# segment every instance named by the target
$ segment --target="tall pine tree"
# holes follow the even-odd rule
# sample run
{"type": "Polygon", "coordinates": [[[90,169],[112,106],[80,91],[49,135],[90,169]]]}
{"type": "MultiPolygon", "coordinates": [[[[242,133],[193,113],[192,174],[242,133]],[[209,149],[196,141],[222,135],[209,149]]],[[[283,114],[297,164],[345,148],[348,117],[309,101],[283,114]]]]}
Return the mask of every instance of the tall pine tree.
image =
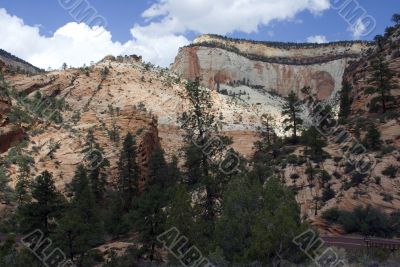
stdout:
{"type": "Polygon", "coordinates": [[[298,98],[296,94],[292,91],[291,91],[287,98],[287,102],[286,103],[283,107],[282,115],[286,117],[285,118],[283,122],[286,126],[285,131],[293,130],[292,135],[294,141],[298,140],[297,139],[297,134],[303,122],[303,121],[300,117],[300,112],[301,112],[299,99],[298,98]]]}
{"type": "Polygon", "coordinates": [[[25,203],[19,207],[19,215],[21,222],[22,232],[28,232],[37,229],[41,229],[46,234],[55,229],[54,219],[59,217],[63,209],[65,202],[65,200],[61,193],[57,191],[55,185],[52,174],[47,171],[45,171],[38,175],[32,185],[32,201],[25,203]]]}
{"type": "Polygon", "coordinates": [[[123,145],[118,164],[118,168],[119,172],[117,183],[118,190],[123,201],[123,205],[125,212],[129,211],[132,207],[132,202],[134,197],[138,195],[139,170],[136,161],[137,156],[135,139],[131,133],[128,133],[124,140],[123,145]]]}
{"type": "Polygon", "coordinates": [[[389,65],[381,55],[380,57],[372,62],[372,66],[373,76],[369,81],[373,87],[369,88],[366,92],[373,95],[378,94],[378,96],[372,99],[370,105],[370,109],[374,111],[377,109],[377,103],[380,102],[381,104],[382,113],[385,113],[387,110],[389,102],[395,100],[391,94],[391,90],[394,89],[393,81],[394,73],[390,70],[389,65]]]}

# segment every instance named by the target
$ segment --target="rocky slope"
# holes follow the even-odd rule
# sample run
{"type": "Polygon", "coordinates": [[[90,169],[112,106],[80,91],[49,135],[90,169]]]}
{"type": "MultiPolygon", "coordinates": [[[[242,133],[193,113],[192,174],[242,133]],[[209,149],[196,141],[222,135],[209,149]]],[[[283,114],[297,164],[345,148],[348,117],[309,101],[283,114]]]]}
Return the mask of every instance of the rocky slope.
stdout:
{"type": "MultiPolygon", "coordinates": [[[[62,188],[71,178],[76,166],[85,160],[83,149],[86,134],[91,128],[111,165],[109,177],[112,184],[116,171],[116,163],[122,143],[121,139],[128,131],[136,134],[141,172],[145,173],[149,155],[160,145],[166,152],[169,159],[175,154],[179,154],[182,143],[182,133],[177,124],[178,115],[188,108],[189,102],[181,96],[186,82],[167,69],[155,68],[148,64],[143,64],[138,56],[115,58],[110,56],[90,67],[30,75],[6,73],[6,79],[11,85],[11,94],[3,94],[0,100],[0,154],[6,158],[17,141],[29,140],[21,150],[32,157],[35,163],[31,171],[35,175],[46,169],[54,174],[58,187],[62,188]],[[64,101],[66,105],[61,111],[62,123],[48,122],[42,118],[19,125],[12,124],[7,114],[13,107],[26,111],[35,117],[35,109],[18,99],[17,95],[27,95],[29,99],[34,99],[37,92],[64,101]],[[59,144],[59,148],[50,154],[52,144],[59,144]],[[111,138],[116,131],[120,139],[111,138]]],[[[234,139],[233,147],[244,156],[250,157],[253,153],[253,143],[259,139],[257,132],[262,114],[269,113],[278,121],[276,130],[280,131],[281,111],[284,101],[283,96],[293,89],[298,90],[305,85],[310,85],[320,99],[327,99],[341,88],[343,75],[353,86],[353,116],[371,117],[365,110],[358,112],[360,106],[366,106],[368,99],[362,93],[369,71],[369,65],[377,48],[366,43],[340,43],[321,45],[304,45],[290,44],[283,48],[278,44],[268,44],[224,39],[213,36],[204,36],[195,41],[195,45],[182,48],[172,69],[190,79],[200,76],[205,84],[219,89],[220,93],[215,90],[211,91],[215,115],[219,118],[222,132],[234,139]],[[346,69],[349,61],[358,58],[368,48],[371,56],[363,58],[346,69]],[[277,94],[267,93],[274,90],[277,94]]],[[[360,204],[371,204],[389,212],[400,207],[400,177],[390,178],[381,173],[389,164],[398,165],[399,157],[394,153],[400,150],[400,125],[398,120],[390,120],[378,124],[385,145],[394,145],[393,153],[374,153],[378,163],[361,184],[349,186],[354,173],[347,170],[343,147],[331,142],[324,150],[332,156],[319,165],[333,177],[326,183],[310,184],[305,173],[306,164],[288,163],[282,170],[281,175],[286,184],[298,190],[297,198],[304,216],[315,220],[316,224],[328,231],[338,231],[324,225],[314,214],[315,196],[319,196],[328,184],[335,192],[336,196],[325,203],[318,203],[318,214],[330,207],[338,206],[344,209],[351,209],[360,204]],[[294,173],[300,176],[296,179],[292,179],[294,173]]],[[[379,52],[387,57],[394,72],[399,75],[398,46],[390,45],[379,52]]],[[[14,181],[20,171],[14,163],[8,169],[14,181]]],[[[301,158],[303,147],[297,147],[294,153],[301,158]]],[[[398,35],[394,34],[391,43],[398,44],[398,35]]],[[[348,131],[353,133],[354,129],[349,126],[348,131]]]]}
{"type": "Polygon", "coordinates": [[[357,42],[342,42],[326,44],[308,44],[256,42],[243,40],[230,39],[214,35],[203,35],[194,40],[193,44],[181,49],[171,69],[189,80],[200,77],[205,85],[213,89],[219,89],[221,85],[226,84],[238,83],[277,93],[285,97],[292,89],[299,93],[301,88],[305,86],[310,86],[320,99],[325,99],[331,96],[333,92],[340,90],[344,71],[349,61],[360,56],[370,47],[371,43],[357,42]]]}
{"type": "Polygon", "coordinates": [[[23,60],[1,49],[0,50],[0,69],[4,68],[8,71],[13,72],[23,72],[27,73],[36,74],[44,71],[23,60]]]}
{"type": "MultiPolygon", "coordinates": [[[[389,65],[389,69],[394,73],[393,82],[393,88],[394,90],[390,93],[400,101],[400,44],[399,46],[400,38],[400,27],[391,28],[390,26],[389,31],[390,32],[385,34],[380,42],[368,56],[364,57],[357,61],[355,61],[347,68],[343,79],[352,86],[351,96],[352,106],[351,108],[352,116],[367,116],[369,108],[368,104],[375,95],[366,94],[366,90],[370,87],[370,81],[372,78],[373,71],[372,66],[372,62],[379,57],[382,57],[389,65]]],[[[399,109],[398,102],[397,105],[392,106],[393,109],[399,109]]]]}
{"type": "MultiPolygon", "coordinates": [[[[111,164],[110,172],[111,182],[116,171],[116,163],[122,143],[122,139],[128,131],[136,135],[139,149],[139,162],[142,167],[142,171],[146,172],[147,158],[160,143],[167,153],[168,158],[177,153],[182,145],[182,133],[177,122],[179,114],[188,108],[188,101],[182,97],[186,82],[166,69],[155,68],[142,63],[139,57],[133,56],[121,58],[107,57],[102,61],[88,68],[70,69],[63,71],[48,72],[36,75],[6,74],[5,78],[11,86],[8,90],[9,95],[2,103],[2,120],[8,122],[0,127],[2,144],[1,156],[6,157],[18,142],[28,139],[28,144],[21,149],[26,154],[31,156],[34,160],[33,174],[37,174],[46,169],[53,173],[60,188],[70,180],[77,165],[84,161],[85,155],[82,150],[88,130],[92,129],[99,144],[105,151],[105,155],[111,164]],[[9,122],[9,110],[13,108],[26,112],[34,118],[38,116],[36,108],[47,103],[28,104],[37,97],[38,91],[42,95],[65,102],[65,107],[61,110],[62,122],[56,123],[40,117],[30,122],[16,125],[9,122]],[[59,148],[50,156],[50,146],[59,143],[59,148]],[[110,136],[113,131],[118,133],[120,139],[114,142],[110,136]],[[7,132],[6,129],[17,129],[18,133],[7,132]]],[[[232,97],[212,92],[212,98],[215,104],[214,109],[215,115],[221,119],[220,126],[222,132],[234,139],[233,147],[246,156],[251,156],[254,142],[259,139],[256,128],[260,126],[260,115],[268,111],[276,117],[280,117],[280,108],[283,103],[282,98],[252,91],[251,101],[240,97],[232,97]],[[261,103],[274,103],[274,105],[261,105],[261,103]]],[[[15,164],[8,168],[12,177],[16,178],[19,170],[15,164]]]]}

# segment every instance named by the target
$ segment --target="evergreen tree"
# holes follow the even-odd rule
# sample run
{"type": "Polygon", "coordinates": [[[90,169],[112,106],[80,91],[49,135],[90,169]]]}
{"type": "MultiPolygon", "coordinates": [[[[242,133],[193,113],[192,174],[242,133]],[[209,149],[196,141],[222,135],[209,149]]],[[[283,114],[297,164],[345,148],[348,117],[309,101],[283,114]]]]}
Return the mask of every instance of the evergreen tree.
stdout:
{"type": "Polygon", "coordinates": [[[134,197],[138,195],[139,170],[136,161],[136,156],[137,156],[135,139],[131,133],[128,133],[125,138],[124,141],[118,164],[119,176],[118,174],[117,186],[123,201],[124,210],[127,212],[132,206],[132,202],[134,197]]]}
{"type": "Polygon", "coordinates": [[[182,174],[178,166],[178,158],[175,154],[174,156],[173,154],[171,162],[168,164],[169,176],[172,180],[182,183],[182,174]]]}
{"type": "Polygon", "coordinates": [[[52,174],[44,170],[39,177],[38,175],[32,185],[32,195],[33,201],[24,204],[19,207],[19,213],[21,220],[22,232],[27,232],[36,229],[41,229],[46,234],[53,230],[55,227],[53,219],[58,217],[63,208],[63,204],[65,201],[62,195],[56,189],[52,174]]]}
{"type": "Polygon", "coordinates": [[[27,176],[23,173],[17,177],[17,182],[15,188],[15,193],[18,204],[23,204],[28,202],[31,200],[30,191],[30,181],[29,181],[27,176]]]}
{"type": "Polygon", "coordinates": [[[392,21],[397,25],[395,26],[400,25],[400,14],[398,13],[394,14],[393,13],[392,20],[392,21]]]}
{"type": "Polygon", "coordinates": [[[324,141],[322,137],[322,136],[316,127],[312,126],[307,130],[302,133],[302,141],[306,148],[304,152],[306,157],[308,157],[312,160],[316,162],[318,162],[322,161],[323,157],[323,149],[326,145],[325,139],[324,141]]]}
{"type": "Polygon", "coordinates": [[[68,208],[63,217],[59,222],[59,226],[57,230],[57,239],[70,259],[74,260],[77,265],[81,267],[86,252],[91,248],[101,243],[101,238],[103,234],[103,226],[99,216],[99,210],[96,204],[94,195],[91,189],[87,173],[87,171],[83,165],[79,165],[71,182],[67,187],[68,194],[71,198],[68,208]]]}
{"type": "Polygon", "coordinates": [[[194,223],[195,215],[195,211],[192,206],[192,198],[185,185],[181,184],[176,187],[170,204],[167,210],[168,215],[166,224],[167,228],[176,227],[180,232],[191,240],[194,240],[196,235],[194,232],[195,228],[194,223]]]}
{"type": "Polygon", "coordinates": [[[373,124],[369,127],[369,128],[363,142],[365,146],[369,149],[374,150],[379,150],[381,147],[381,143],[382,143],[381,139],[381,135],[377,127],[373,124]]]}
{"type": "Polygon", "coordinates": [[[222,183],[225,182],[220,179],[218,164],[218,159],[226,148],[226,146],[232,143],[231,139],[224,136],[218,136],[218,128],[212,108],[213,104],[209,90],[200,86],[200,82],[198,78],[195,81],[187,83],[184,97],[189,100],[190,104],[189,110],[180,116],[181,127],[185,130],[186,150],[186,162],[185,166],[188,171],[189,184],[193,184],[198,183],[198,186],[206,192],[199,203],[203,209],[202,213],[205,224],[204,234],[212,237],[214,225],[214,221],[217,210],[217,201],[221,196],[222,183]]]}
{"type": "Polygon", "coordinates": [[[252,228],[259,212],[261,208],[261,184],[256,181],[255,183],[251,183],[247,177],[237,177],[232,180],[223,196],[222,214],[216,225],[216,243],[223,251],[225,259],[231,262],[242,263],[248,263],[247,255],[253,241],[252,228]]]}
{"type": "Polygon", "coordinates": [[[110,165],[109,161],[104,157],[104,151],[97,142],[96,137],[95,139],[93,129],[90,129],[87,134],[86,141],[84,148],[82,152],[89,156],[90,164],[91,164],[89,174],[88,174],[91,187],[92,191],[95,196],[97,202],[102,202],[105,196],[104,195],[106,190],[107,180],[106,170],[110,165]]]}
{"type": "Polygon", "coordinates": [[[366,92],[373,95],[377,93],[379,96],[372,99],[370,105],[371,105],[370,109],[375,111],[377,102],[381,102],[382,113],[385,113],[388,107],[388,102],[395,100],[391,94],[391,90],[394,89],[393,82],[394,73],[390,70],[389,65],[382,56],[372,62],[373,78],[368,82],[375,87],[369,88],[366,92]]]}
{"type": "Polygon", "coordinates": [[[270,178],[266,184],[262,196],[262,209],[257,215],[251,233],[253,237],[249,250],[249,259],[261,261],[264,264],[272,264],[279,267],[283,260],[289,260],[296,263],[303,255],[296,245],[293,243],[293,239],[304,231],[307,227],[300,221],[300,210],[298,205],[292,192],[280,183],[279,178],[270,178]]]}
{"type": "Polygon", "coordinates": [[[143,245],[142,252],[148,254],[151,261],[155,260],[156,249],[159,244],[156,237],[165,231],[165,225],[166,215],[164,209],[168,204],[171,194],[171,181],[168,176],[167,164],[164,157],[164,153],[162,149],[158,147],[152,154],[149,160],[149,181],[146,186],[146,190],[137,200],[137,208],[133,213],[133,217],[136,225],[136,229],[139,234],[140,240],[143,245]]]}
{"type": "Polygon", "coordinates": [[[294,141],[297,140],[297,133],[303,122],[303,121],[300,117],[300,103],[298,98],[296,94],[292,91],[291,92],[287,98],[287,102],[283,107],[282,115],[286,117],[283,122],[286,125],[285,130],[286,131],[292,130],[293,132],[292,136],[294,141]]]}
{"type": "Polygon", "coordinates": [[[262,134],[263,142],[266,143],[267,145],[271,145],[272,144],[274,135],[275,135],[274,130],[275,124],[275,120],[272,115],[268,114],[263,114],[261,118],[261,122],[263,130],[261,136],[262,134]]]}
{"type": "Polygon", "coordinates": [[[343,84],[342,91],[341,89],[340,96],[340,105],[339,118],[343,120],[347,118],[350,114],[351,110],[351,106],[350,93],[352,90],[352,88],[351,84],[345,81],[343,84]]]}
{"type": "Polygon", "coordinates": [[[4,167],[0,166],[0,201],[2,202],[9,203],[14,200],[15,196],[14,191],[9,185],[10,179],[8,176],[7,172],[4,167]]]}

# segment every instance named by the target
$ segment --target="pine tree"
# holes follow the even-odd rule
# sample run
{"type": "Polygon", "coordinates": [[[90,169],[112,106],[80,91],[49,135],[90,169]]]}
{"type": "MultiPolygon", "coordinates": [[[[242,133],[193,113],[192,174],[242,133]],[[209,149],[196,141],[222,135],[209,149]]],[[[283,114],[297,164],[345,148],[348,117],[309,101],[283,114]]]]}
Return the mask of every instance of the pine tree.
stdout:
{"type": "Polygon", "coordinates": [[[400,25],[400,14],[398,13],[394,14],[392,17],[392,21],[397,25],[395,26],[400,25]]]}
{"type": "Polygon", "coordinates": [[[71,198],[68,208],[63,217],[59,222],[59,226],[57,230],[57,239],[61,242],[60,244],[68,254],[69,258],[75,261],[78,266],[82,266],[82,262],[87,251],[91,248],[101,243],[101,238],[103,234],[103,226],[99,216],[99,210],[96,204],[95,197],[91,189],[86,169],[83,165],[79,165],[70,184],[67,185],[67,189],[68,193],[71,198]]]}
{"type": "Polygon", "coordinates": [[[308,157],[312,160],[316,162],[321,162],[323,158],[323,149],[326,145],[325,139],[324,141],[322,137],[322,136],[316,127],[312,126],[307,130],[302,133],[302,141],[306,148],[304,152],[306,157],[308,157]]]}
{"type": "Polygon", "coordinates": [[[280,266],[282,259],[294,261],[299,260],[302,255],[297,246],[293,243],[293,239],[307,229],[306,225],[301,222],[300,217],[300,209],[292,192],[280,183],[278,178],[273,177],[268,180],[264,187],[262,195],[262,207],[260,211],[257,215],[254,224],[251,229],[252,240],[248,253],[248,261],[252,260],[260,261],[265,264],[271,264],[274,266],[280,266]]]}
{"type": "Polygon", "coordinates": [[[86,141],[84,148],[82,152],[91,157],[89,159],[91,164],[89,174],[88,174],[91,187],[92,191],[95,196],[97,202],[102,202],[104,199],[104,195],[106,190],[107,180],[106,170],[110,165],[109,161],[104,157],[104,151],[97,142],[96,137],[95,139],[93,129],[90,129],[87,134],[86,141]]]}
{"type": "Polygon", "coordinates": [[[263,114],[261,118],[261,122],[263,129],[262,134],[263,140],[267,145],[271,145],[273,140],[275,123],[275,120],[273,116],[269,114],[263,114]]]}
{"type": "Polygon", "coordinates": [[[175,154],[174,156],[173,154],[171,162],[168,164],[169,176],[172,180],[182,183],[182,174],[178,166],[178,158],[175,154]]]}
{"type": "Polygon", "coordinates": [[[286,126],[285,131],[293,130],[293,132],[292,136],[294,141],[298,140],[297,139],[297,133],[303,122],[303,121],[300,117],[300,103],[298,98],[296,94],[292,91],[291,92],[287,98],[287,102],[283,107],[282,115],[286,117],[283,122],[286,126]]]}
{"type": "Polygon", "coordinates": [[[149,160],[148,167],[149,186],[156,185],[160,185],[161,187],[168,188],[168,185],[169,186],[174,183],[173,177],[169,177],[168,166],[166,160],[165,162],[164,151],[159,147],[153,151],[149,160]]]}
{"type": "Polygon", "coordinates": [[[381,135],[377,127],[373,124],[369,127],[363,143],[368,149],[375,150],[379,150],[381,147],[381,143],[382,143],[381,139],[381,135]]]}
{"type": "Polygon", "coordinates": [[[237,177],[232,180],[229,185],[223,196],[222,214],[216,225],[216,243],[222,250],[226,259],[231,262],[246,263],[248,250],[254,240],[252,234],[252,228],[259,212],[261,208],[261,184],[257,181],[253,183],[246,177],[237,177]]]}
{"type": "Polygon", "coordinates": [[[15,187],[15,191],[16,199],[18,204],[23,204],[28,202],[31,200],[30,191],[30,182],[25,174],[20,174],[17,178],[17,182],[15,187]]]}
{"type": "Polygon", "coordinates": [[[222,182],[219,178],[218,173],[218,160],[214,160],[226,149],[226,146],[232,143],[231,139],[224,136],[218,136],[218,126],[212,109],[213,104],[209,90],[200,86],[200,80],[196,79],[195,81],[187,83],[184,97],[189,100],[190,104],[189,110],[180,116],[181,127],[185,130],[186,152],[186,162],[185,167],[188,169],[189,183],[200,183],[197,185],[205,189],[205,197],[201,200],[201,205],[204,209],[203,216],[208,228],[205,233],[212,236],[214,219],[216,214],[216,206],[217,200],[221,195],[222,182]]]}
{"type": "Polygon", "coordinates": [[[192,207],[192,198],[185,185],[181,184],[176,187],[175,191],[170,204],[167,210],[168,215],[166,224],[167,228],[176,227],[181,233],[187,237],[192,240],[195,238],[194,227],[195,211],[192,207]]]}
{"type": "Polygon", "coordinates": [[[136,162],[136,154],[137,156],[136,148],[136,144],[133,136],[130,132],[125,137],[124,141],[118,164],[119,176],[118,174],[117,186],[124,203],[124,210],[127,211],[132,207],[132,202],[134,197],[138,195],[138,191],[139,173],[138,166],[136,162]]]}
{"type": "Polygon", "coordinates": [[[158,147],[152,154],[149,160],[149,183],[147,184],[146,191],[137,199],[136,210],[133,212],[136,229],[139,234],[140,240],[143,245],[142,251],[148,253],[150,261],[152,262],[155,258],[156,249],[159,244],[156,237],[165,231],[165,225],[166,215],[163,209],[168,204],[171,194],[171,182],[168,176],[167,164],[164,157],[164,153],[162,149],[158,147]]]}
{"type": "Polygon", "coordinates": [[[19,212],[22,222],[23,232],[31,231],[35,229],[41,229],[46,234],[50,232],[55,227],[53,219],[58,217],[63,208],[63,204],[65,200],[61,194],[56,189],[52,174],[44,170],[39,177],[38,175],[32,185],[32,195],[33,201],[24,204],[19,207],[19,212]]]}
{"type": "Polygon", "coordinates": [[[388,102],[393,101],[393,96],[391,96],[391,90],[394,89],[393,82],[394,73],[390,70],[389,65],[381,55],[378,59],[372,62],[373,78],[369,82],[374,86],[365,91],[369,94],[373,95],[377,93],[379,96],[372,99],[370,104],[371,106],[371,110],[376,110],[376,103],[379,102],[381,103],[382,113],[386,113],[388,106],[388,102]]]}
{"type": "Polygon", "coordinates": [[[9,185],[10,179],[8,176],[7,172],[4,167],[0,166],[0,201],[2,202],[9,203],[14,200],[15,196],[14,191],[9,185]]]}

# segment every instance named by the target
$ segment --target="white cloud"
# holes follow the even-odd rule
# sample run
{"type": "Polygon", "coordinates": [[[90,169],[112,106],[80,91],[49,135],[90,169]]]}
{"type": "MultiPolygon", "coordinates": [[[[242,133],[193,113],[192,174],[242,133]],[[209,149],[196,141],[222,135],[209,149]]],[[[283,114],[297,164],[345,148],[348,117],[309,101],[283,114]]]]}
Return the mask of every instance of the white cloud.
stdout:
{"type": "Polygon", "coordinates": [[[366,32],[367,28],[361,19],[362,18],[359,18],[354,25],[349,28],[349,31],[351,31],[354,39],[360,39],[361,36],[366,32]]]}
{"type": "Polygon", "coordinates": [[[319,14],[330,7],[329,0],[217,0],[158,0],[141,14],[146,22],[142,25],[134,25],[131,30],[132,40],[125,43],[113,42],[111,33],[104,29],[103,34],[99,35],[97,30],[82,23],[71,22],[58,29],[50,38],[40,34],[39,27],[26,25],[19,17],[9,15],[6,10],[0,8],[0,25],[6,25],[6,27],[0,27],[0,47],[42,68],[52,67],[59,68],[63,62],[73,66],[80,66],[91,61],[98,61],[106,55],[133,54],[143,55],[144,60],[163,66],[167,66],[172,63],[180,47],[188,44],[189,40],[184,36],[187,32],[227,34],[237,31],[248,33],[256,32],[260,26],[267,25],[272,21],[294,20],[297,13],[307,10],[314,14],[319,14]]]}
{"type": "Polygon", "coordinates": [[[0,9],[0,25],[7,25],[7,27],[0,27],[0,48],[12,53],[37,66],[43,68],[51,67],[54,68],[60,68],[63,62],[73,66],[80,66],[87,64],[91,61],[97,61],[109,54],[115,55],[126,54],[135,54],[142,55],[144,60],[153,62],[163,66],[168,66],[176,55],[179,47],[186,45],[190,42],[181,35],[154,33],[147,34],[141,26],[136,26],[131,30],[132,40],[122,44],[118,42],[113,42],[111,33],[102,28],[101,35],[99,29],[91,28],[83,23],[78,24],[74,22],[69,23],[60,28],[50,37],[42,36],[39,31],[39,27],[26,25],[20,18],[8,14],[5,9],[0,9]]]}
{"type": "Polygon", "coordinates": [[[165,26],[170,31],[174,33],[183,33],[189,30],[201,33],[211,33],[222,34],[231,33],[237,31],[248,33],[256,32],[261,25],[267,25],[274,20],[289,20],[293,19],[297,13],[307,10],[315,14],[322,12],[330,7],[329,0],[224,0],[192,0],[188,1],[176,0],[159,0],[143,13],[143,17],[148,19],[161,18],[161,21],[156,24],[165,26]]]}
{"type": "Polygon", "coordinates": [[[323,43],[327,43],[328,41],[326,37],[327,36],[321,35],[314,35],[316,36],[311,36],[307,37],[307,42],[312,43],[319,43],[317,44],[323,43]]]}

